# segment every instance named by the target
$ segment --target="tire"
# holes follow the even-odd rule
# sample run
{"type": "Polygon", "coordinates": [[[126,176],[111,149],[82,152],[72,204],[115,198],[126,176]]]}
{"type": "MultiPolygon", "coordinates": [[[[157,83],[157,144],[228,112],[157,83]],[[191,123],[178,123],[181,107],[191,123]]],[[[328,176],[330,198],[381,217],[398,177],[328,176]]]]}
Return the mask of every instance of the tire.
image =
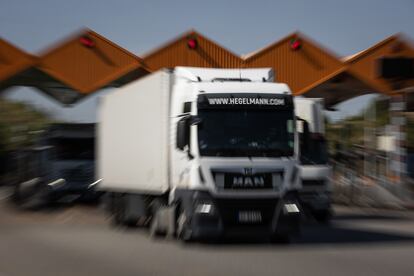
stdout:
{"type": "Polygon", "coordinates": [[[159,229],[159,221],[157,217],[157,215],[155,215],[151,220],[149,228],[149,234],[152,239],[154,239],[158,238],[162,236],[162,232],[159,229]]]}
{"type": "Polygon", "coordinates": [[[30,210],[34,211],[42,208],[49,204],[51,200],[49,196],[49,190],[47,186],[43,183],[37,183],[33,188],[28,191],[24,192],[21,191],[21,184],[17,184],[14,192],[14,196],[16,204],[21,208],[26,210],[30,210]]]}
{"type": "Polygon", "coordinates": [[[110,205],[109,210],[110,208],[111,225],[117,227],[122,226],[122,212],[121,208],[119,195],[114,194],[110,196],[112,197],[110,200],[110,205]]]}
{"type": "Polygon", "coordinates": [[[161,229],[160,216],[159,211],[162,207],[166,205],[161,199],[156,198],[151,202],[150,206],[151,218],[149,226],[149,234],[152,239],[158,238],[166,235],[166,233],[165,229],[161,229]]]}
{"type": "Polygon", "coordinates": [[[178,209],[179,211],[177,216],[176,227],[176,234],[178,239],[183,242],[187,243],[193,241],[192,232],[188,222],[187,215],[186,217],[185,211],[180,208],[178,209]]]}
{"type": "Polygon", "coordinates": [[[123,195],[114,194],[112,200],[112,208],[111,206],[112,212],[112,224],[116,226],[129,227],[134,227],[138,224],[136,220],[130,220],[126,219],[126,213],[125,215],[126,210],[125,201],[123,197],[123,195]]]}

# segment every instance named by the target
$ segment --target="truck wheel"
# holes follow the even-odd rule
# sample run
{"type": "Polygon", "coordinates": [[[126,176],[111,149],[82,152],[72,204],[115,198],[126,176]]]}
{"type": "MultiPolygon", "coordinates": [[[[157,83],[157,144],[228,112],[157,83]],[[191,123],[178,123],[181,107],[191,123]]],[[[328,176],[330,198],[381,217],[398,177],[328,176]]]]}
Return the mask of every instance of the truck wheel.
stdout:
{"type": "Polygon", "coordinates": [[[21,184],[18,184],[16,187],[15,194],[16,202],[20,208],[28,210],[38,210],[46,206],[49,202],[48,194],[48,190],[47,186],[43,183],[37,183],[33,188],[28,191],[22,191],[21,184]]]}
{"type": "Polygon", "coordinates": [[[184,242],[188,242],[192,241],[192,236],[191,229],[189,229],[187,216],[183,210],[180,210],[180,211],[177,217],[177,238],[182,241],[184,242]]]}
{"type": "Polygon", "coordinates": [[[157,215],[153,215],[153,217],[151,219],[149,230],[150,237],[153,239],[157,237],[161,236],[161,234],[159,230],[159,218],[158,220],[157,215]]]}
{"type": "Polygon", "coordinates": [[[114,194],[112,200],[112,208],[111,206],[112,214],[112,224],[116,226],[136,227],[137,222],[136,220],[128,219],[127,220],[126,211],[126,204],[125,200],[122,195],[120,195],[114,194]]]}
{"type": "Polygon", "coordinates": [[[155,238],[163,236],[166,234],[166,230],[161,227],[162,225],[160,211],[165,205],[162,201],[158,199],[154,199],[150,205],[151,214],[151,218],[149,228],[149,233],[151,238],[155,238]]]}
{"type": "Polygon", "coordinates": [[[120,199],[118,196],[119,195],[114,194],[111,200],[112,200],[110,209],[111,215],[111,224],[114,226],[122,226],[122,209],[120,199]]]}

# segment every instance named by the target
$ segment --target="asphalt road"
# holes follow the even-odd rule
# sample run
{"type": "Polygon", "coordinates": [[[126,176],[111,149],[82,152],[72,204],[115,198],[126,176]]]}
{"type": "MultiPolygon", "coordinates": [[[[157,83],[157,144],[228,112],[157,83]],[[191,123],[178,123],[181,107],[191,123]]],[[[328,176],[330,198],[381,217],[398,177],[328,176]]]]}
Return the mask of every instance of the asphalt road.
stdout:
{"type": "Polygon", "coordinates": [[[178,275],[182,276],[213,275],[340,275],[414,275],[414,213],[409,212],[353,209],[341,207],[336,208],[336,215],[331,225],[321,226],[310,222],[305,226],[302,237],[289,244],[271,244],[259,241],[234,241],[218,244],[195,244],[185,245],[173,240],[151,240],[146,231],[135,229],[112,229],[99,208],[92,206],[64,206],[60,208],[33,213],[17,211],[3,199],[0,203],[0,276],[25,276],[104,275],[178,275]]]}

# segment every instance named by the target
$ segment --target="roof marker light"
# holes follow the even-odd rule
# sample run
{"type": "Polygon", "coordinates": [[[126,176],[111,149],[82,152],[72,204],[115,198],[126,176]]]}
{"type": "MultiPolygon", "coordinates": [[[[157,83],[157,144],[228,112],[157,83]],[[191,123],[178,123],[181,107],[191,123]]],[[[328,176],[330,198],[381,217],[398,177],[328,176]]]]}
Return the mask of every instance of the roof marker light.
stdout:
{"type": "Polygon", "coordinates": [[[192,50],[195,50],[198,46],[198,41],[194,38],[188,38],[187,43],[187,47],[192,50]]]}
{"type": "Polygon", "coordinates": [[[79,40],[82,45],[88,48],[92,48],[95,47],[95,43],[93,39],[91,37],[84,35],[86,36],[82,36],[79,40]]]}
{"type": "Polygon", "coordinates": [[[291,38],[290,45],[291,50],[295,51],[300,49],[302,46],[301,40],[297,38],[293,38],[292,40],[291,38]]]}

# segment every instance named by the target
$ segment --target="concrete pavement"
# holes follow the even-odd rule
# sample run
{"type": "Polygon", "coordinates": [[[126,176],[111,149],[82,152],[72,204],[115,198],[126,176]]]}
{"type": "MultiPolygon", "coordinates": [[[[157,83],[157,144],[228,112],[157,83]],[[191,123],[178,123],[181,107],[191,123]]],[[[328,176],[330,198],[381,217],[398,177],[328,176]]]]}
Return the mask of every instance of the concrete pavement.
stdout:
{"type": "Polygon", "coordinates": [[[302,237],[287,245],[266,243],[261,241],[231,241],[219,244],[193,244],[185,245],[173,240],[151,240],[146,231],[138,229],[116,229],[109,226],[100,209],[92,206],[72,206],[34,213],[17,211],[3,201],[0,205],[0,276],[21,276],[110,275],[216,275],[400,275],[412,275],[414,267],[412,259],[414,255],[414,214],[410,212],[354,209],[340,207],[336,208],[337,215],[330,226],[322,226],[309,222],[304,228],[302,237]]]}

